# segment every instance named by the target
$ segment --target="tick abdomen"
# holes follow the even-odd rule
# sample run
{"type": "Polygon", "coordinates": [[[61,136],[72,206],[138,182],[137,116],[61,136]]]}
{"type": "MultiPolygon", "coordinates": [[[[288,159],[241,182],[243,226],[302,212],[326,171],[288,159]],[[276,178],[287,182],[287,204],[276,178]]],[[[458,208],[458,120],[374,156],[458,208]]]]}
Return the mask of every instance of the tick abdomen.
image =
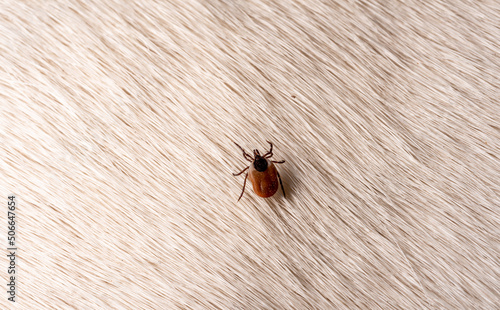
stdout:
{"type": "Polygon", "coordinates": [[[277,191],[279,186],[278,181],[277,171],[275,165],[270,161],[266,159],[267,163],[267,170],[260,172],[256,170],[254,164],[250,165],[249,172],[249,178],[252,183],[254,191],[258,196],[265,198],[273,196],[277,191]]]}

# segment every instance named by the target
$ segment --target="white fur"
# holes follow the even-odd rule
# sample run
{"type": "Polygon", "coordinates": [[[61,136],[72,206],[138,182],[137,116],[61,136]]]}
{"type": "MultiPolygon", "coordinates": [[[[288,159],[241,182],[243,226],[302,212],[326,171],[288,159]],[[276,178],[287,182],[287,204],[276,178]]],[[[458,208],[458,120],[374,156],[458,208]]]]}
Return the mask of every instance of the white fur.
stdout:
{"type": "MultiPolygon", "coordinates": [[[[114,1],[4,1],[0,6],[0,78],[1,192],[5,200],[10,191],[19,195],[18,223],[19,243],[19,309],[423,309],[500,309],[500,202],[499,9],[496,1],[303,1],[114,1]],[[233,141],[248,149],[268,149],[266,139],[274,142],[274,158],[287,160],[279,168],[288,198],[280,194],[266,200],[258,197],[249,189],[238,204],[242,179],[231,176],[248,164],[233,141]]],[[[1,260],[2,279],[6,279],[7,258],[1,260]]],[[[0,300],[1,309],[14,308],[3,296],[0,300]]],[[[4,217],[1,234],[6,236],[4,217]]]]}

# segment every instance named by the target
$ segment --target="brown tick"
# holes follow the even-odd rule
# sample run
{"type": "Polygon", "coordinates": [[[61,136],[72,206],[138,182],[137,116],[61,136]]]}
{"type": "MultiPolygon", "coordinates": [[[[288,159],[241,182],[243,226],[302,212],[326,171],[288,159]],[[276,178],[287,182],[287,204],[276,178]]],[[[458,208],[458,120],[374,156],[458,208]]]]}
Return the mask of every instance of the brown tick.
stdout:
{"type": "Polygon", "coordinates": [[[257,149],[253,150],[254,155],[253,157],[249,154],[239,145],[235,143],[242,151],[244,158],[251,162],[251,164],[240,172],[238,173],[233,173],[234,176],[238,176],[245,172],[248,168],[249,169],[245,176],[243,185],[243,189],[239,198],[238,201],[240,200],[244,193],[247,178],[248,176],[253,185],[254,192],[259,196],[265,198],[273,196],[278,191],[278,179],[281,186],[285,199],[286,197],[280,175],[274,164],[282,164],[286,160],[278,161],[269,160],[273,155],[272,151],[273,145],[271,142],[267,141],[270,145],[270,150],[262,157],[257,149]]]}

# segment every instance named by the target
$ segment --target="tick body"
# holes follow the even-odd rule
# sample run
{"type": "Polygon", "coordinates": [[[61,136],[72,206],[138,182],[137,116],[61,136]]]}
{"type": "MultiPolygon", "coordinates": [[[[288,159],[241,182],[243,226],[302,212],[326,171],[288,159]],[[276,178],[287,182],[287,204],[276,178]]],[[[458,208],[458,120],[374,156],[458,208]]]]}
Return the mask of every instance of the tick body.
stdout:
{"type": "Polygon", "coordinates": [[[278,181],[281,186],[284,197],[286,197],[280,176],[275,164],[281,164],[285,162],[284,160],[280,161],[274,161],[269,159],[273,156],[272,150],[273,146],[271,142],[267,141],[270,145],[270,150],[261,157],[259,150],[254,150],[253,156],[247,153],[242,147],[235,143],[242,151],[244,158],[251,162],[251,164],[240,172],[232,175],[237,176],[248,170],[245,176],[242,192],[238,200],[239,201],[243,195],[245,188],[247,178],[249,178],[252,183],[254,191],[258,196],[266,198],[273,196],[278,191],[278,181]]]}

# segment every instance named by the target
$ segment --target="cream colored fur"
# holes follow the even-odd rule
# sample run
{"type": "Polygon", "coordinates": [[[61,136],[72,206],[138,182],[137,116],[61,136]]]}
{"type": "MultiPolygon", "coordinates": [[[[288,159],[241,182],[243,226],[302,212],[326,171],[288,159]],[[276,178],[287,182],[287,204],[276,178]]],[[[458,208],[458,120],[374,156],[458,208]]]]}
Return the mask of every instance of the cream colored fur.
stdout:
{"type": "MultiPolygon", "coordinates": [[[[6,196],[12,192],[19,196],[18,220],[19,264],[18,302],[13,306],[2,293],[1,309],[351,309],[500,309],[500,82],[500,6],[498,1],[269,1],[8,1],[0,3],[0,109],[2,222],[0,234],[6,237],[6,196]],[[241,201],[237,203],[244,179],[230,175],[248,165],[234,141],[249,150],[267,151],[266,139],[275,143],[274,158],[287,160],[278,168],[285,182],[286,200],[280,190],[273,198],[261,199],[254,194],[249,183],[241,201]]],[[[7,260],[5,254],[0,261],[1,286],[5,288],[7,260]]]]}

